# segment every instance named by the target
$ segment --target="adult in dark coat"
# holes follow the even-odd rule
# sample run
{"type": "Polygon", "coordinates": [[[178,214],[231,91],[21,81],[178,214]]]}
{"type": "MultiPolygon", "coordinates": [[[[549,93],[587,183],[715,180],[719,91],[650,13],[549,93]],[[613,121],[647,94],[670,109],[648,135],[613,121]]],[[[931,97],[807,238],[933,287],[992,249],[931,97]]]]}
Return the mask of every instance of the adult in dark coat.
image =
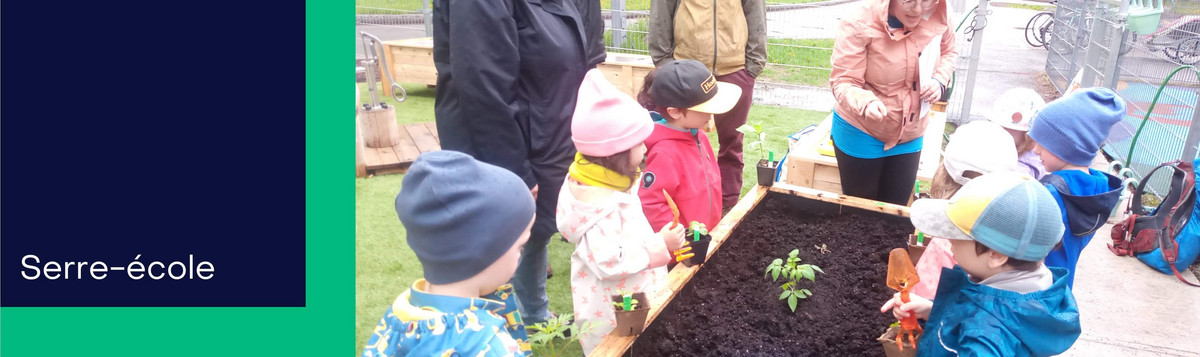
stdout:
{"type": "Polygon", "coordinates": [[[536,198],[536,218],[513,280],[522,315],[528,325],[550,318],[545,290],[549,238],[556,231],[555,212],[559,192],[575,152],[571,138],[570,125],[578,88],[587,70],[602,61],[605,56],[602,38],[603,24],[598,1],[582,0],[435,0],[433,12],[434,58],[438,73],[435,115],[443,149],[461,151],[479,160],[508,169],[522,178],[536,198]]]}

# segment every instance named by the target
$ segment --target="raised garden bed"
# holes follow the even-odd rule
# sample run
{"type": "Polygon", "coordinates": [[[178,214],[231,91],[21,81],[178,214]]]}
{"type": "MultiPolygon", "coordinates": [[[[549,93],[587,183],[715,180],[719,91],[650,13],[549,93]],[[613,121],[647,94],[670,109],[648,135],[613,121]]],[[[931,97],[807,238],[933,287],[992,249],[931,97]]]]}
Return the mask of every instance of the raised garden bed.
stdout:
{"type": "Polygon", "coordinates": [[[652,306],[651,323],[635,341],[630,337],[608,337],[593,354],[600,355],[662,356],[667,355],[743,355],[882,356],[883,352],[877,339],[894,319],[888,314],[879,313],[878,309],[894,292],[885,286],[888,254],[892,248],[905,247],[907,238],[912,231],[905,208],[782,184],[768,190],[760,187],[749,196],[713,230],[715,250],[701,269],[676,267],[668,278],[677,292],[666,306],[652,306]],[[764,269],[776,258],[785,258],[792,249],[799,249],[800,263],[818,265],[826,274],[816,274],[815,282],[802,280],[800,287],[811,291],[813,295],[800,301],[794,314],[780,297],[782,280],[776,283],[764,277],[764,269]]]}

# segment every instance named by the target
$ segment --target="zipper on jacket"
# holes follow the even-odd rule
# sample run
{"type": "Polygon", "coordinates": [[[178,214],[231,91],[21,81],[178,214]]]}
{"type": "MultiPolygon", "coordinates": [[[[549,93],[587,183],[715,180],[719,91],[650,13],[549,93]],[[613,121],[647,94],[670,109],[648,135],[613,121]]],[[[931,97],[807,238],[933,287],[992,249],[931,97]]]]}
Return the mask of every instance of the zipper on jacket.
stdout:
{"type": "Polygon", "coordinates": [[[707,162],[705,161],[707,157],[704,151],[698,138],[695,135],[700,135],[698,133],[694,135],[693,138],[695,142],[702,159],[701,167],[703,167],[703,171],[705,179],[706,196],[708,200],[708,208],[709,217],[713,216],[712,205],[711,188],[711,184],[709,178],[707,174],[707,162]]]}

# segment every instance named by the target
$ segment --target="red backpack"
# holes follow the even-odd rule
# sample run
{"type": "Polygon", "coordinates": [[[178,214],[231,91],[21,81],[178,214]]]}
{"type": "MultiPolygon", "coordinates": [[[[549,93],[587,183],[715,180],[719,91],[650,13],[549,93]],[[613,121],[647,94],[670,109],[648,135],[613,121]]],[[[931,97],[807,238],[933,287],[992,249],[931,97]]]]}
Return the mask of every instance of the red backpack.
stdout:
{"type": "Polygon", "coordinates": [[[1195,202],[1195,177],[1193,173],[1193,163],[1184,161],[1174,161],[1161,164],[1148,173],[1134,191],[1128,210],[1130,216],[1114,226],[1111,232],[1113,243],[1109,245],[1109,249],[1118,256],[1133,256],[1160,248],[1164,259],[1169,264],[1177,279],[1189,285],[1200,286],[1187,281],[1175,268],[1178,252],[1175,237],[1186,224],[1192,213],[1195,202]],[[1170,191],[1155,209],[1148,211],[1142,204],[1142,198],[1146,185],[1150,181],[1154,174],[1164,167],[1173,169],[1170,185],[1170,191]]]}

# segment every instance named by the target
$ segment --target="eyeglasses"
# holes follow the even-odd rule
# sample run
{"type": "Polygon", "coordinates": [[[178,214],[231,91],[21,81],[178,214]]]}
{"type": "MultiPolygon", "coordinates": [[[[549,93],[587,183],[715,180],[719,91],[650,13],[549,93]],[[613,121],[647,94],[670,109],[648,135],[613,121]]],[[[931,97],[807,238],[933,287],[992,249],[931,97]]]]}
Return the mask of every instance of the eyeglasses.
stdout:
{"type": "Polygon", "coordinates": [[[939,0],[902,0],[898,3],[905,8],[911,9],[915,7],[919,4],[921,8],[926,10],[931,9],[936,6],[939,2],[939,0]]]}

